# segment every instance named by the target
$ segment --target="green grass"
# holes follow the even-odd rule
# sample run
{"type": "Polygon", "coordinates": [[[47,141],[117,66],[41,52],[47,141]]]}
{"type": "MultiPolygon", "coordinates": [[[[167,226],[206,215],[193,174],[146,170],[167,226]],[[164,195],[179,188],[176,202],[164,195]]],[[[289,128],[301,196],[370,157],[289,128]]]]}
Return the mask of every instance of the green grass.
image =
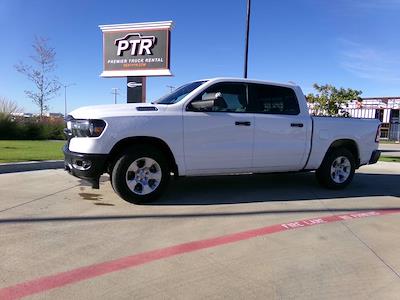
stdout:
{"type": "MultiPolygon", "coordinates": [[[[0,140],[0,163],[30,161],[55,160],[62,160],[63,158],[62,147],[65,143],[65,141],[20,141],[0,140]]],[[[381,156],[379,160],[389,162],[400,162],[400,157],[389,157],[381,156]]]]}
{"type": "Polygon", "coordinates": [[[400,162],[400,157],[389,157],[381,156],[379,159],[379,161],[392,162],[400,162]]]}
{"type": "Polygon", "coordinates": [[[63,159],[62,147],[65,143],[65,141],[25,141],[19,140],[15,141],[7,140],[0,140],[0,163],[30,161],[55,160],[59,160],[63,159]]]}

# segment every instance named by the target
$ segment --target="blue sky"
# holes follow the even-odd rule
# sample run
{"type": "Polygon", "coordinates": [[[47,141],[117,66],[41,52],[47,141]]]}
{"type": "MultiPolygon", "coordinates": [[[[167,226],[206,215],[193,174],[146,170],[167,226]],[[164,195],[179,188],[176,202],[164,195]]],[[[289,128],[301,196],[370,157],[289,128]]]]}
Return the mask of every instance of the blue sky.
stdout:
{"type": "MultiPolygon", "coordinates": [[[[90,1],[80,0],[60,1],[38,0],[0,0],[0,35],[2,39],[0,50],[0,96],[16,101],[27,112],[38,112],[37,107],[24,95],[24,90],[32,87],[31,83],[14,69],[14,65],[20,61],[28,62],[32,51],[31,45],[35,35],[47,37],[57,52],[57,75],[62,82],[77,84],[68,89],[68,110],[87,105],[113,103],[112,88],[116,87],[120,89],[119,103],[126,102],[126,78],[99,78],[102,68],[102,35],[98,25],[105,24],[171,20],[175,22],[171,43],[171,67],[174,77],[156,77],[148,78],[147,92],[148,100],[153,100],[168,92],[167,85],[177,86],[191,80],[220,76],[242,77],[243,67],[246,0],[202,1],[155,0],[151,1],[90,1]]],[[[291,81],[300,85],[305,93],[311,92],[313,82],[326,83],[363,90],[363,96],[400,96],[400,0],[252,0],[252,14],[249,51],[249,78],[286,82],[291,81]]],[[[49,102],[51,112],[64,112],[64,95],[63,90],[49,102]]]]}

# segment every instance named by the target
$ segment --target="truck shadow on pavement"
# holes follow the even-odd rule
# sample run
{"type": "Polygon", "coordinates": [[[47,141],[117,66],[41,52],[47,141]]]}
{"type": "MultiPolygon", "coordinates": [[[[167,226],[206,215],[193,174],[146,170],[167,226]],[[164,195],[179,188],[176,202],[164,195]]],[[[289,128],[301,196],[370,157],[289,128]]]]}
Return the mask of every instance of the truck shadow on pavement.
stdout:
{"type": "Polygon", "coordinates": [[[279,201],[316,200],[325,199],[348,198],[379,196],[389,196],[400,197],[400,174],[368,174],[362,173],[356,174],[352,183],[346,188],[342,190],[330,190],[320,187],[316,181],[313,173],[303,173],[301,174],[276,174],[254,175],[221,176],[209,177],[189,177],[171,181],[170,185],[163,197],[156,201],[144,205],[210,205],[244,203],[279,201]]]}
{"type": "MultiPolygon", "coordinates": [[[[186,178],[171,182],[170,187],[165,195],[157,201],[146,204],[146,206],[181,205],[207,205],[234,204],[258,202],[289,201],[320,200],[331,200],[347,198],[391,196],[400,198],[400,174],[369,174],[361,173],[356,175],[353,182],[348,188],[338,191],[327,190],[320,187],[315,180],[313,174],[307,173],[305,174],[281,174],[208,177],[186,178]]],[[[331,207],[292,208],[288,207],[277,209],[267,207],[263,210],[225,211],[198,211],[178,213],[173,209],[162,213],[149,210],[141,211],[135,210],[135,205],[124,214],[110,214],[105,211],[99,215],[71,216],[26,217],[6,218],[0,219],[0,224],[25,223],[60,222],[115,221],[149,219],[202,218],[213,218],[260,215],[270,215],[294,213],[340,213],[352,211],[391,210],[400,210],[400,202],[387,205],[363,205],[362,200],[355,206],[335,208],[331,207]]]]}

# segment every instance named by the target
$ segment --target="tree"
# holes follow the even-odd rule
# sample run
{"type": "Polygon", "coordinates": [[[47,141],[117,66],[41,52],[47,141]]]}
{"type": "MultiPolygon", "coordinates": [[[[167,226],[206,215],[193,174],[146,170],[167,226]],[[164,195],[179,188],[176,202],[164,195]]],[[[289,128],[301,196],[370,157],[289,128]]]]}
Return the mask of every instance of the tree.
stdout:
{"type": "Polygon", "coordinates": [[[32,46],[34,50],[34,55],[30,56],[34,63],[34,66],[25,64],[21,62],[15,66],[17,71],[27,76],[29,80],[34,83],[35,89],[33,90],[25,90],[25,94],[40,108],[40,114],[41,118],[44,112],[48,110],[47,102],[55,96],[60,88],[60,84],[57,79],[53,74],[56,68],[55,60],[56,50],[48,45],[48,39],[41,37],[36,37],[32,46]]]}
{"type": "Polygon", "coordinates": [[[354,90],[350,88],[337,88],[330,84],[320,85],[315,83],[313,86],[317,93],[315,94],[311,93],[307,95],[307,99],[309,103],[311,103],[310,107],[315,115],[336,116],[344,116],[348,117],[349,113],[344,111],[343,108],[347,107],[349,101],[356,100],[361,101],[360,95],[363,93],[359,90],[354,90]]]}

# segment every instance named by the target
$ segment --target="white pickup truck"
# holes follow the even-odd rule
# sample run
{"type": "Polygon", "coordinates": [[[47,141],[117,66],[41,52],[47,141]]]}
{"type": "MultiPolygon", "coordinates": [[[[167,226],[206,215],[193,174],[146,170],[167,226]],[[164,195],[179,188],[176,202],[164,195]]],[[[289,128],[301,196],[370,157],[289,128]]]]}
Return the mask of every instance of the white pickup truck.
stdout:
{"type": "Polygon", "coordinates": [[[376,163],[379,157],[378,142],[380,124],[378,120],[345,118],[310,117],[305,97],[299,86],[245,79],[217,78],[196,81],[184,85],[153,103],[126,104],[84,107],[73,111],[67,118],[66,133],[69,141],[64,148],[65,167],[72,175],[91,181],[93,188],[99,188],[99,178],[104,173],[109,173],[114,191],[127,202],[138,203],[152,200],[160,196],[171,176],[188,176],[305,171],[315,170],[318,182],[328,188],[339,189],[348,185],[352,180],[355,170],[363,165],[376,163]]]}

